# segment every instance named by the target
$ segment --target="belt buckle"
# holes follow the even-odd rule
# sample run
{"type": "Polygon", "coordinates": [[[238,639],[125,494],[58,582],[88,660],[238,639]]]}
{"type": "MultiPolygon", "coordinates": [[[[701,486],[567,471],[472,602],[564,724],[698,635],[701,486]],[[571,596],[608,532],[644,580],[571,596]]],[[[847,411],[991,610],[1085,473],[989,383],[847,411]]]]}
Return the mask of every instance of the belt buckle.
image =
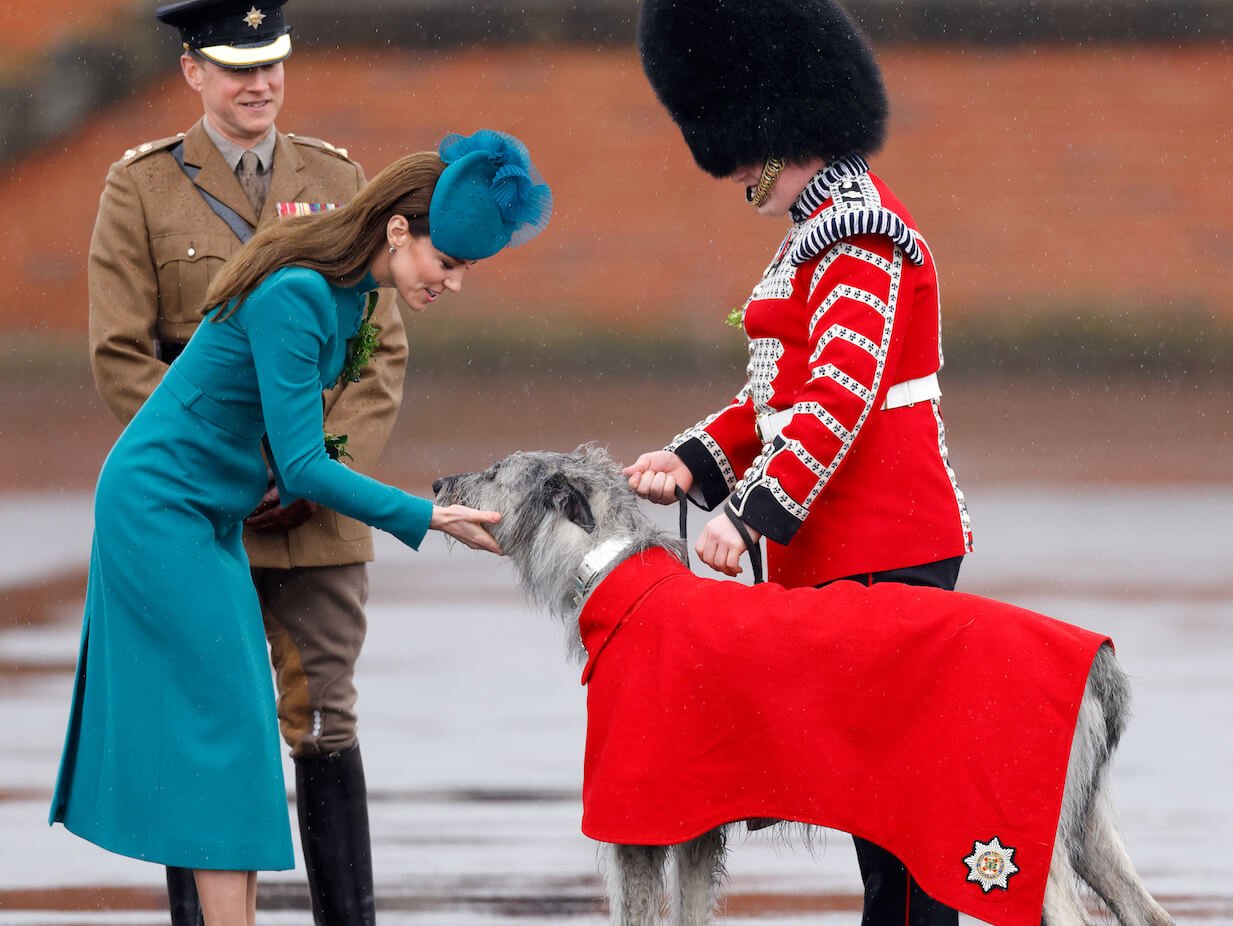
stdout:
{"type": "Polygon", "coordinates": [[[774,428],[772,423],[776,413],[770,415],[760,416],[756,421],[755,432],[761,444],[765,445],[770,443],[776,435],[773,433],[774,428]]]}

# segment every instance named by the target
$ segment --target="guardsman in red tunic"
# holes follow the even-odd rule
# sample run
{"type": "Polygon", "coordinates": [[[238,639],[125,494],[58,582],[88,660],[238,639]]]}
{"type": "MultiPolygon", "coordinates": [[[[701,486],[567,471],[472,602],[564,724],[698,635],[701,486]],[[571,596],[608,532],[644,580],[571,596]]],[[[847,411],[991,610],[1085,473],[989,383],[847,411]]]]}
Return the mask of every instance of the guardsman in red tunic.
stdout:
{"type": "MultiPolygon", "coordinates": [[[[954,588],[962,556],[973,548],[966,503],[949,464],[937,376],[942,364],[938,286],[932,253],[910,214],[865,161],[883,142],[888,105],[878,66],[859,29],[833,0],[737,0],[719,5],[703,0],[643,0],[638,41],[647,76],[704,171],[740,183],[748,200],[761,215],[790,217],[792,225],[741,313],[750,348],[746,383],[728,405],[625,469],[634,490],[653,501],[671,503],[678,487],[705,509],[726,508],[706,525],[696,547],[700,559],[723,574],[736,575],[748,543],[766,538],[770,579],[791,587],[819,585],[842,578],[954,588]]],[[[864,924],[955,924],[956,913],[925,895],[894,856],[858,838],[857,851],[865,886],[864,924]]]]}

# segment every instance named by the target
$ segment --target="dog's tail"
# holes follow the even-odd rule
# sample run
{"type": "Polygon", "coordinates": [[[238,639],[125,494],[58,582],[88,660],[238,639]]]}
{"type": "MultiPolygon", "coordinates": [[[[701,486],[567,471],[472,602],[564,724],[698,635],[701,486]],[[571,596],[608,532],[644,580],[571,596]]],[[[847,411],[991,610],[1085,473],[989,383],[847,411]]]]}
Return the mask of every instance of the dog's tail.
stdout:
{"type": "Polygon", "coordinates": [[[1103,709],[1104,719],[1104,749],[1098,767],[1104,767],[1117,748],[1127,725],[1131,708],[1131,688],[1126,674],[1118,662],[1110,645],[1104,644],[1097,652],[1089,677],[1089,686],[1103,709]]]}

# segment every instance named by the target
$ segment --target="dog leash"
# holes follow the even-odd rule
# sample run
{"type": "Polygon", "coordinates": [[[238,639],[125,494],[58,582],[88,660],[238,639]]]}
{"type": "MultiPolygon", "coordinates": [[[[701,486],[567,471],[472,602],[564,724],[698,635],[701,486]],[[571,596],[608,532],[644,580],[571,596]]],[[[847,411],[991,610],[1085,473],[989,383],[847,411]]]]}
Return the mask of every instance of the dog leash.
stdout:
{"type": "MultiPolygon", "coordinates": [[[[725,504],[724,510],[726,515],[736,528],[744,543],[749,554],[754,578],[754,584],[760,584],[764,582],[762,556],[760,547],[752,538],[747,528],[729,504],[725,504]]],[[[679,534],[681,539],[686,542],[686,565],[690,565],[687,540],[688,500],[686,493],[678,486],[675,491],[679,507],[679,534]]]]}
{"type": "Polygon", "coordinates": [[[679,535],[685,547],[686,565],[690,566],[691,564],[689,555],[687,531],[688,509],[688,499],[686,494],[679,486],[675,488],[675,494],[677,498],[679,507],[679,535]]]}

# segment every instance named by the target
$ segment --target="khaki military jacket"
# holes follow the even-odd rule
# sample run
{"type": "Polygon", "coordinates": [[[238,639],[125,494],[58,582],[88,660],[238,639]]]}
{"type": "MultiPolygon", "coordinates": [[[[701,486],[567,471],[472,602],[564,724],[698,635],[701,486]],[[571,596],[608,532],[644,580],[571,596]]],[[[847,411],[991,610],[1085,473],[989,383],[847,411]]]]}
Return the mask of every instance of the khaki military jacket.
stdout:
{"type": "MultiPolygon", "coordinates": [[[[270,189],[260,217],[256,215],[231,170],[199,122],[185,134],[138,146],[109,169],[91,242],[88,266],[90,353],[95,382],[104,400],[122,422],[127,423],[157,386],[168,366],[159,359],[158,342],[186,342],[201,320],[201,305],[214,273],[242,244],[199,194],[200,186],[255,225],[276,222],[278,202],[346,203],[364,183],[363,170],[344,153],[321,140],[277,134],[270,189]],[[184,162],[201,168],[194,182],[189,180],[168,149],[183,141],[184,162]]],[[[347,434],[351,468],[369,472],[391,433],[400,404],[407,356],[407,337],[392,293],[386,291],[379,300],[372,320],[380,330],[380,345],[359,380],[324,393],[325,428],[333,434],[347,434]]],[[[348,564],[372,560],[371,529],[319,506],[315,517],[289,532],[246,532],[246,546],[253,566],[281,568],[348,564]]]]}

